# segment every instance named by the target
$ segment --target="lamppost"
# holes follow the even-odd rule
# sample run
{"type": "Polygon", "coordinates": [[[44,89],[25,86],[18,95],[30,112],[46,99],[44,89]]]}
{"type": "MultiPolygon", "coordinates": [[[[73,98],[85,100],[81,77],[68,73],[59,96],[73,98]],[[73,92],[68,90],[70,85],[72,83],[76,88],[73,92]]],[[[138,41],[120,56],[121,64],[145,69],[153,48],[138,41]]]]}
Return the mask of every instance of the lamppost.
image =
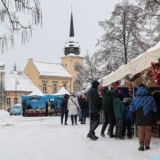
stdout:
{"type": "Polygon", "coordinates": [[[17,85],[19,85],[19,80],[18,82],[17,78],[15,78],[15,99],[14,103],[16,104],[17,102],[16,97],[17,99],[17,85]]]}

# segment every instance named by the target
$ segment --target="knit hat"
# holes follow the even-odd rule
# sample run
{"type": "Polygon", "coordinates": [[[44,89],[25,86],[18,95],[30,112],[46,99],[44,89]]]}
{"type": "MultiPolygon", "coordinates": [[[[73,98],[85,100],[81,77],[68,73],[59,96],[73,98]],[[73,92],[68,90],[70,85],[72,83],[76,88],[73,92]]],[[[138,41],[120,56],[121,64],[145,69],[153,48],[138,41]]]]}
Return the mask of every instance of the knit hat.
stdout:
{"type": "Polygon", "coordinates": [[[117,92],[119,93],[116,93],[116,97],[120,99],[122,102],[123,100],[123,95],[122,97],[121,93],[117,92]]]}
{"type": "Polygon", "coordinates": [[[114,94],[120,93],[119,92],[117,88],[116,88],[115,88],[112,90],[114,94]]]}
{"type": "Polygon", "coordinates": [[[99,82],[95,80],[95,81],[92,82],[92,88],[98,89],[98,85],[101,84],[99,82]]]}

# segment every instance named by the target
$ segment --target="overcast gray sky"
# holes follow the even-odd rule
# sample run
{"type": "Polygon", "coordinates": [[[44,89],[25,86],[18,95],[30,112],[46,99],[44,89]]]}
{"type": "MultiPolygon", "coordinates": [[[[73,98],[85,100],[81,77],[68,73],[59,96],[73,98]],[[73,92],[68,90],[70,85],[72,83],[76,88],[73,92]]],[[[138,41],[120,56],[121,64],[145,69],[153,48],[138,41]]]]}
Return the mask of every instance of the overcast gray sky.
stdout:
{"type": "Polygon", "coordinates": [[[81,54],[85,56],[87,49],[92,55],[97,49],[95,45],[99,37],[104,34],[104,30],[98,25],[98,21],[103,21],[101,20],[109,19],[114,8],[115,4],[120,2],[123,0],[42,0],[41,5],[43,13],[43,27],[37,31],[33,31],[33,36],[29,43],[23,46],[20,43],[16,42],[15,49],[9,49],[7,53],[1,54],[0,60],[4,62],[6,67],[6,72],[13,70],[13,66],[16,62],[17,66],[17,70],[22,71],[27,63],[28,58],[32,58],[37,61],[57,63],[60,63],[61,61],[60,57],[64,56],[63,48],[65,43],[69,37],[69,33],[71,10],[71,3],[73,7],[72,9],[74,22],[74,26],[75,36],[79,42],[81,47],[81,54]]]}

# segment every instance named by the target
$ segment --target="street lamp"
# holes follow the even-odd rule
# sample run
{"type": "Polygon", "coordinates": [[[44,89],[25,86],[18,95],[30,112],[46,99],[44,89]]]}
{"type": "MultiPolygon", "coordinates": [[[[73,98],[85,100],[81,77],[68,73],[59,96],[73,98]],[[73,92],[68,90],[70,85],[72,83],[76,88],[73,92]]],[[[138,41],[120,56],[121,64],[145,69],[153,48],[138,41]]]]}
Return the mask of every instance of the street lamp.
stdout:
{"type": "Polygon", "coordinates": [[[17,103],[16,97],[17,98],[17,85],[19,85],[19,81],[17,80],[17,78],[15,78],[15,102],[14,102],[15,104],[17,103]],[[16,102],[16,103],[15,103],[16,102]]]}

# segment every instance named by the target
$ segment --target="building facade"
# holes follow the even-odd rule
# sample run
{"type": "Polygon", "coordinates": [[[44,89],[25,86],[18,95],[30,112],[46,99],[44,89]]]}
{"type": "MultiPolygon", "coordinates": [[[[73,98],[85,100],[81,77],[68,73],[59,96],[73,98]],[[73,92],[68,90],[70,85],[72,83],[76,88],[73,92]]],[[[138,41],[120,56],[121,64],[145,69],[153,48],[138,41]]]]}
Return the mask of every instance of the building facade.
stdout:
{"type": "Polygon", "coordinates": [[[29,76],[29,77],[36,86],[45,94],[52,94],[56,93],[64,86],[68,92],[72,92],[76,93],[82,90],[82,83],[79,82],[77,78],[78,73],[75,69],[75,66],[78,62],[78,64],[83,65],[83,58],[80,54],[80,48],[79,43],[76,39],[74,35],[73,16],[71,12],[70,32],[69,38],[65,44],[64,49],[64,55],[61,59],[61,64],[50,63],[44,62],[38,62],[33,60],[32,58],[28,59],[28,62],[23,72],[29,76]]]}
{"type": "Polygon", "coordinates": [[[5,74],[5,110],[7,110],[15,104],[20,104],[21,102],[21,95],[28,95],[38,90],[40,93],[40,91],[33,83],[27,75],[23,74],[20,72],[11,72],[13,73],[5,74]]]}

